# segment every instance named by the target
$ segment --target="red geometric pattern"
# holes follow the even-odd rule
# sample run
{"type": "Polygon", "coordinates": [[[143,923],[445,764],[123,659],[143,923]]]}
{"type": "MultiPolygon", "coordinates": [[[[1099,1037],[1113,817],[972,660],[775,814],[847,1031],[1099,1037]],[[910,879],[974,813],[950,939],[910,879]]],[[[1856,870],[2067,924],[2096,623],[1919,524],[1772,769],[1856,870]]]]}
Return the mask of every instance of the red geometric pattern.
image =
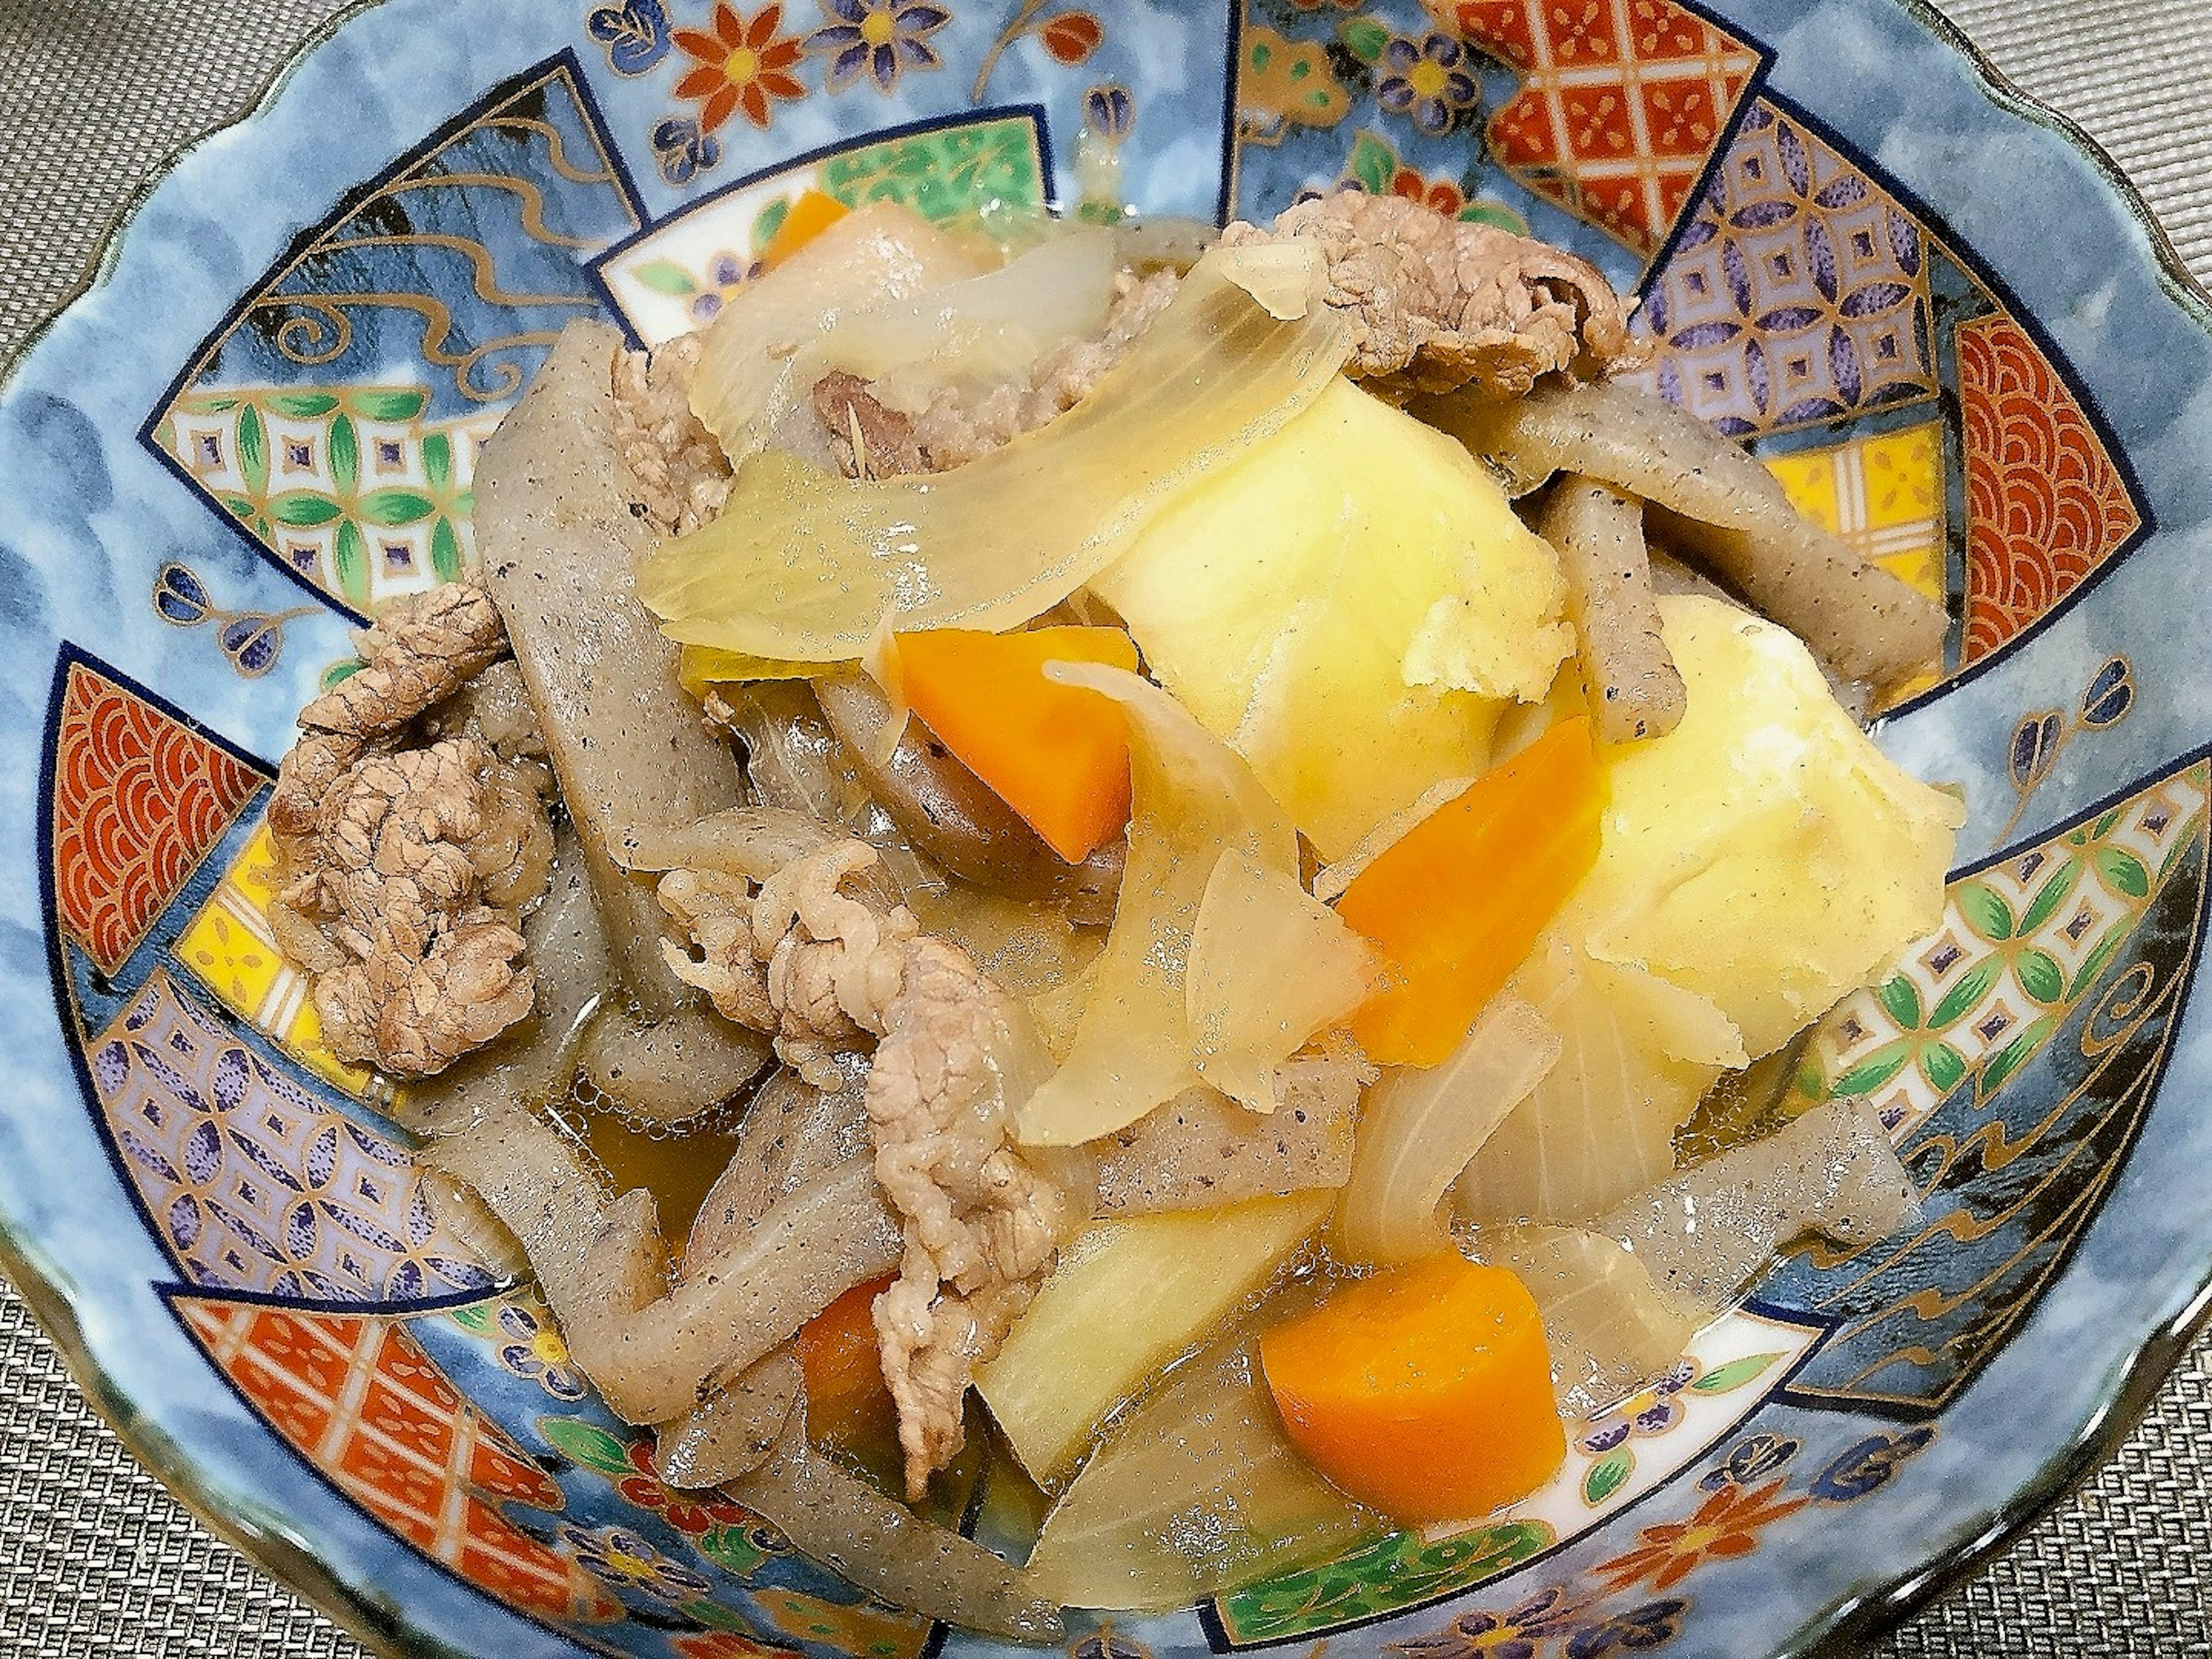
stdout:
{"type": "Polygon", "coordinates": [[[2001,312],[1961,324],[1956,332],[1967,507],[1967,573],[1963,660],[1969,664],[1989,654],[2044,613],[2141,528],[2141,517],[2124,482],[2075,398],[2026,331],[2009,317],[2001,312]]]}
{"type": "Polygon", "coordinates": [[[1492,118],[1487,132],[1493,157],[1528,186],[1647,258],[1657,251],[1684,209],[1761,61],[1756,51],[1667,0],[1429,0],[1430,10],[1474,46],[1506,62],[1525,79],[1518,94],[1492,118]]]}
{"type": "Polygon", "coordinates": [[[147,702],[80,664],[70,665],[56,741],[53,805],[54,880],[61,919],[104,972],[115,972],[263,781],[258,773],[147,702]]]}
{"type": "Polygon", "coordinates": [[[621,1607],[577,1563],[526,1534],[504,1519],[492,1500],[503,1499],[557,1513],[564,1504],[563,1493],[539,1465],[456,1392],[402,1323],[391,1317],[319,1314],[197,1298],[179,1298],[174,1304],[189,1333],[271,1427],[354,1501],[416,1547],[497,1599],[525,1613],[556,1619],[605,1620],[620,1615],[621,1607]]]}

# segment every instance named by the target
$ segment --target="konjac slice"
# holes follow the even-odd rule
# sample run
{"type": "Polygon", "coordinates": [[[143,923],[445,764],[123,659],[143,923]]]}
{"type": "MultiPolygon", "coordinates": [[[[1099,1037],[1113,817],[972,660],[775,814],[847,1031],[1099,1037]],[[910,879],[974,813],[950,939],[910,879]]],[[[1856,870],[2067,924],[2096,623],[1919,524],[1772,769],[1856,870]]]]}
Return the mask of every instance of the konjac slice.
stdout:
{"type": "Polygon", "coordinates": [[[1053,660],[1101,663],[1133,672],[1139,664],[1135,647],[1123,630],[1111,628],[1061,627],[1000,635],[952,629],[902,636],[896,650],[900,687],[908,707],[941,741],[1070,864],[1077,864],[1120,831],[1127,817],[1130,791],[1127,726],[1119,705],[1086,688],[1048,681],[1042,667],[1053,660]]]}
{"type": "Polygon", "coordinates": [[[1550,1362],[1537,1304],[1515,1274],[1448,1253],[1339,1287],[1318,1309],[1267,1331],[1261,1342],[1266,1375],[1291,1441],[1314,1466],[1351,1496],[1402,1521],[1425,1522],[1475,1517],[1536,1490],[1565,1461],[1565,1435],[1553,1398],[1550,1362]]]}
{"type": "Polygon", "coordinates": [[[1605,787],[1586,718],[1563,720],[1510,763],[1488,773],[1373,860],[1348,886],[1336,907],[1343,919],[1380,946],[1389,960],[1382,988],[1354,1018],[1353,1030],[1370,1059],[1383,1065],[1436,1066],[1457,1047],[1482,1007],[1501,988],[1597,857],[1605,787]]]}

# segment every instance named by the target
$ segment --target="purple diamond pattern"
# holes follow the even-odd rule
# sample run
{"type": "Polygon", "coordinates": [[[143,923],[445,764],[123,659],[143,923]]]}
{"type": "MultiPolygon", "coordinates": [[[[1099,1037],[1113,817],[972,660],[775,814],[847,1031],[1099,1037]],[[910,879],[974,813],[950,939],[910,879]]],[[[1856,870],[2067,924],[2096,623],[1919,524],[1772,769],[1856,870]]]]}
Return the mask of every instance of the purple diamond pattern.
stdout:
{"type": "Polygon", "coordinates": [[[349,1304],[404,1300],[487,1287],[493,1280],[471,1249],[435,1218],[419,1191],[416,1172],[404,1149],[349,1121],[252,1051],[158,970],[113,1025],[92,1047],[91,1078],[125,1169],[185,1276],[196,1285],[349,1304]]]}
{"type": "Polygon", "coordinates": [[[1655,361],[1640,382],[1731,435],[1747,436],[1933,398],[1937,391],[1925,240],[1919,226],[1863,173],[1764,100],[1754,104],[1648,297],[1644,319],[1655,343],[1655,361]]]}

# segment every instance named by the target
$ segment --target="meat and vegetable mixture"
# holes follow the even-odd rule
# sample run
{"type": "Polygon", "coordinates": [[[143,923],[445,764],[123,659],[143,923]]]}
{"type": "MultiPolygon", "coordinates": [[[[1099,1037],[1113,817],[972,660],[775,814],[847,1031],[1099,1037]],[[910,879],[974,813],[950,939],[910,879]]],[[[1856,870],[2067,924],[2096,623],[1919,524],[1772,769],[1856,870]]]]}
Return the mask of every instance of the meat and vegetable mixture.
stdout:
{"type": "Polygon", "coordinates": [[[1813,1231],[1848,1249],[1897,1226],[1913,1194],[1878,1124],[1786,1089],[1806,1028],[1936,921],[1959,806],[1886,761],[1859,718],[1937,659],[1942,611],[1803,520],[1752,458],[1613,376],[1635,360],[1627,304],[1577,258],[1403,201],[1350,193],[1299,203],[1271,226],[940,228],[890,206],[823,210],[703,332],[638,354],[604,325],[571,325],[478,468],[480,576],[398,603],[361,636],[362,666],[305,708],[270,811],[283,876],[271,917],[338,1056],[380,1073],[454,1224],[538,1285],[610,1410],[653,1431],[668,1481],[726,1491],[883,1599],[1001,1636],[1048,1639],[1064,1607],[1159,1608],[1310,1561],[1399,1525],[1470,1520],[1540,1487],[1563,1461],[1565,1424],[1642,1385],[1786,1243],[1813,1231]]]}

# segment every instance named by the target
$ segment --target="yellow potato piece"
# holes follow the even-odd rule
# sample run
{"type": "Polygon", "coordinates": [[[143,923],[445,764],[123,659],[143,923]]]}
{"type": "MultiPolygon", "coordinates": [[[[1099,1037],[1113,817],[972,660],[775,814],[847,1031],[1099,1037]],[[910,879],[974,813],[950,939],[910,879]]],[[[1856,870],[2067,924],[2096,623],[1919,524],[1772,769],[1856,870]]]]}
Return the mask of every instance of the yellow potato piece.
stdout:
{"type": "Polygon", "coordinates": [[[1710,1000],[1740,1029],[1748,1054],[1769,1053],[1941,921],[1946,873],[1964,807],[1888,761],[1836,702],[1808,649],[1787,630],[1712,599],[1685,595],[1660,600],[1667,644],[1688,686],[1688,714],[1672,734],[1610,751],[1610,795],[1597,863],[1557,928],[1602,960],[1634,963],[1710,1000]]]}
{"type": "Polygon", "coordinates": [[[1317,1229],[1335,1200],[1334,1190],[1094,1224],[1063,1251],[1050,1279],[1011,1331],[996,1357],[977,1372],[977,1387],[1025,1468],[1042,1484],[1065,1474],[1088,1446],[1105,1416],[1135,1395],[1155,1372],[1211,1337],[1219,1324],[1317,1229]]]}
{"type": "Polygon", "coordinates": [[[1311,407],[1164,510],[1129,552],[1091,584],[1127,620],[1154,674],[1204,726],[1240,753],[1327,859],[1341,855],[1376,823],[1443,780],[1485,770],[1498,715],[1512,701],[1540,699],[1571,645],[1555,555],[1517,520],[1499,486],[1457,443],[1341,380],[1311,407]]]}

